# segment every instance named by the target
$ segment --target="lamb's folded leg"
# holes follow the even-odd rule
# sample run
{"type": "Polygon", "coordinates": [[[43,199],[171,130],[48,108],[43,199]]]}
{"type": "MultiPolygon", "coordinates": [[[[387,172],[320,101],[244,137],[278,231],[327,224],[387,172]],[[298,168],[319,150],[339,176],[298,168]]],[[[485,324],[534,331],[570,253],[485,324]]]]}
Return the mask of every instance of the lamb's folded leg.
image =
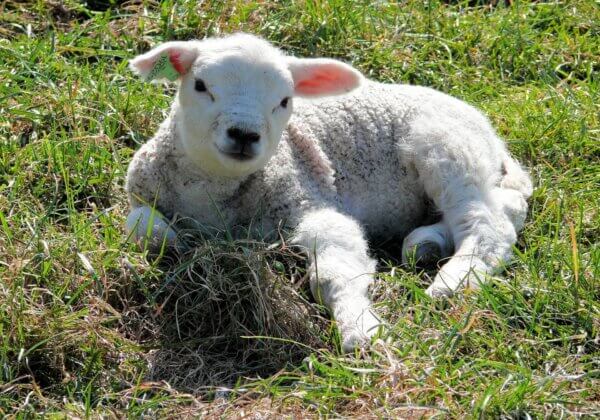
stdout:
{"type": "MultiPolygon", "coordinates": [[[[450,295],[460,288],[465,287],[477,288],[486,281],[486,277],[499,271],[504,263],[510,258],[512,249],[517,237],[515,226],[504,206],[495,203],[493,195],[488,195],[487,199],[477,186],[465,184],[454,189],[448,189],[445,193],[445,201],[446,207],[442,209],[456,245],[455,253],[446,264],[441,267],[432,284],[427,290],[427,294],[434,296],[450,295]]],[[[521,202],[526,206],[524,198],[521,202]]]]}
{"type": "Polygon", "coordinates": [[[140,244],[145,241],[152,247],[161,247],[164,241],[168,245],[174,244],[177,236],[176,232],[170,227],[168,222],[162,214],[157,210],[147,206],[140,206],[132,209],[127,218],[126,223],[126,228],[132,239],[140,244]]]}
{"type": "Polygon", "coordinates": [[[372,283],[376,265],[375,260],[369,257],[367,242],[358,223],[353,219],[332,209],[318,209],[304,214],[296,230],[294,242],[305,247],[309,254],[310,265],[309,270],[312,293],[318,301],[323,302],[331,311],[340,329],[343,351],[350,351],[356,347],[367,344],[372,336],[377,332],[380,321],[374,314],[368,295],[368,287],[372,283]]]}

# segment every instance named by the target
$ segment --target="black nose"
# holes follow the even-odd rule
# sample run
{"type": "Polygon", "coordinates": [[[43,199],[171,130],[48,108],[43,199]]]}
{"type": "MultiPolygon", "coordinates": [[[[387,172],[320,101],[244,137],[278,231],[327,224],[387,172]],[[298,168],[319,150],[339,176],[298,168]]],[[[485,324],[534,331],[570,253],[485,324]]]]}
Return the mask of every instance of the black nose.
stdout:
{"type": "Polygon", "coordinates": [[[227,131],[228,136],[232,139],[238,144],[244,146],[242,145],[247,145],[258,142],[260,139],[260,135],[257,133],[234,127],[235,128],[229,128],[227,131]]]}

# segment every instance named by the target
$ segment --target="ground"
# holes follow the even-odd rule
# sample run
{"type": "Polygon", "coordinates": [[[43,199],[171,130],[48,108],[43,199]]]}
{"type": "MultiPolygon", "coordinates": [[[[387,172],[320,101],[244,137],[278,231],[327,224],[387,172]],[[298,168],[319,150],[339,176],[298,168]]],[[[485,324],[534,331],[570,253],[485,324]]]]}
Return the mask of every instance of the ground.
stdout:
{"type": "MultiPolygon", "coordinates": [[[[37,413],[61,416],[230,416],[499,417],[600,416],[600,7],[596,1],[535,2],[513,1],[235,1],[6,1],[0,2],[0,370],[0,415],[22,417],[37,413]],[[429,273],[400,266],[392,254],[381,253],[380,275],[372,293],[391,330],[368,352],[346,355],[339,353],[339,340],[321,308],[307,302],[302,278],[303,260],[280,243],[233,242],[224,231],[208,234],[192,256],[149,258],[126,241],[123,228],[127,205],[123,187],[124,173],[132,155],[166,115],[173,88],[140,82],[127,68],[127,59],[162,41],[199,37],[244,30],[263,36],[295,55],[329,56],[347,60],[373,79],[425,85],[450,93],[482,109],[507,141],[513,154],[530,168],[535,183],[529,218],[504,276],[478,292],[435,302],[422,293],[429,273]],[[252,321],[277,336],[281,318],[272,298],[293,293],[300,318],[284,324],[314,320],[310,329],[296,335],[292,326],[280,337],[257,337],[254,330],[234,338],[249,352],[243,366],[220,359],[227,377],[206,376],[217,359],[197,355],[204,338],[194,335],[195,309],[212,319],[193,281],[219,279],[230,285],[237,278],[256,281],[268,302],[252,321]]],[[[230,325],[248,321],[243,308],[230,325]]],[[[212,294],[213,303],[225,296],[212,294]]]]}

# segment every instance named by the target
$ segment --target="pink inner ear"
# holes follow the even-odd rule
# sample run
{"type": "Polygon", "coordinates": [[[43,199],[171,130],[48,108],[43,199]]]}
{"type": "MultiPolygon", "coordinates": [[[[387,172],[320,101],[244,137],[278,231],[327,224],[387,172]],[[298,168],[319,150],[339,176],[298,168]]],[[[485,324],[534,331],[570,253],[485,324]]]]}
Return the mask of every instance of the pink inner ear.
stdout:
{"type": "Polygon", "coordinates": [[[179,52],[173,52],[169,54],[169,59],[171,63],[175,69],[179,74],[183,74],[187,72],[187,70],[185,66],[181,61],[181,53],[179,52]]]}
{"type": "Polygon", "coordinates": [[[339,93],[350,90],[356,86],[357,81],[355,75],[334,65],[320,65],[319,68],[310,71],[306,78],[299,81],[295,87],[296,92],[301,95],[318,95],[335,93],[339,93]]]}

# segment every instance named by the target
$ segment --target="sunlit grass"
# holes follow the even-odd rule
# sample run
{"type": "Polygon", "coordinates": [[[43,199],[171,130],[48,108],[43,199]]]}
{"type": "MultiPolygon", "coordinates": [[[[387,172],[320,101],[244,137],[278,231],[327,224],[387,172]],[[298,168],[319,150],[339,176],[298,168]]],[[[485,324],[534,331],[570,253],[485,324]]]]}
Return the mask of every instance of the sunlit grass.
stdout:
{"type": "MultiPolygon", "coordinates": [[[[5,1],[0,7],[0,415],[26,416],[38,412],[72,416],[109,415],[119,416],[240,415],[241,410],[275,416],[473,416],[552,417],[600,414],[600,89],[600,9],[596,1],[545,2],[426,2],[308,1],[243,1],[81,2],[5,1]],[[279,358],[280,370],[245,372],[229,393],[164,375],[157,379],[148,363],[164,346],[164,325],[176,328],[178,319],[164,304],[164,287],[178,269],[147,258],[127,242],[122,227],[128,207],[123,189],[124,172],[134,151],[151,135],[168,111],[172,89],[140,82],[127,69],[127,59],[164,40],[194,38],[242,30],[260,34],[291,53],[306,56],[332,56],[351,62],[368,76],[380,80],[426,85],[452,94],[484,110],[516,156],[530,168],[537,188],[530,202],[530,216],[504,278],[475,293],[435,303],[422,293],[428,275],[381,263],[381,277],[372,290],[379,310],[389,324],[389,345],[376,344],[370,353],[347,356],[338,353],[335,331],[322,324],[318,339],[325,341],[303,360],[279,358]]],[[[214,250],[241,258],[263,253],[271,274],[300,281],[303,259],[279,253],[283,244],[236,244],[214,241],[214,250]]],[[[189,342],[173,341],[169,344],[183,349],[189,342]]]]}

